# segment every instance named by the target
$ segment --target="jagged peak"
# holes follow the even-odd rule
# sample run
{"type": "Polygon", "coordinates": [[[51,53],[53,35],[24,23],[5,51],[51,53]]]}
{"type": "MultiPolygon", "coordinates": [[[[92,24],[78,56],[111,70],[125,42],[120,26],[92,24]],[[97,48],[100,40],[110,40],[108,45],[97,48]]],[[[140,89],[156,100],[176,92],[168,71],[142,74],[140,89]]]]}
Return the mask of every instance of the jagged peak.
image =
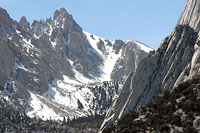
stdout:
{"type": "Polygon", "coordinates": [[[9,15],[6,10],[0,7],[0,16],[7,15],[5,16],[9,16],[9,15]]]}
{"type": "Polygon", "coordinates": [[[39,22],[36,20],[34,20],[31,26],[32,27],[33,27],[39,22]]]}
{"type": "Polygon", "coordinates": [[[11,19],[7,11],[4,9],[0,7],[0,21],[6,21],[7,19],[11,19]]]}
{"type": "Polygon", "coordinates": [[[20,21],[24,21],[28,22],[26,17],[24,16],[22,16],[20,20],[20,21]]]}
{"type": "Polygon", "coordinates": [[[1,35],[0,36],[3,35],[3,36],[7,35],[5,36],[11,35],[13,34],[14,28],[17,24],[16,21],[15,21],[12,19],[10,17],[7,11],[4,9],[0,7],[0,31],[1,35]],[[1,30],[2,28],[2,32],[1,30]]]}
{"type": "Polygon", "coordinates": [[[54,20],[58,18],[58,17],[65,18],[68,16],[72,16],[70,15],[69,14],[66,10],[65,8],[61,8],[60,10],[56,10],[54,13],[54,17],[53,18],[54,20]]]}
{"type": "Polygon", "coordinates": [[[30,28],[30,24],[25,16],[22,16],[19,22],[19,24],[25,27],[26,28],[30,28]]]}
{"type": "Polygon", "coordinates": [[[122,40],[118,39],[119,40],[115,40],[114,43],[124,43],[122,40]]]}
{"type": "Polygon", "coordinates": [[[68,14],[68,13],[65,8],[61,8],[60,11],[60,13],[68,14]]]}
{"type": "Polygon", "coordinates": [[[62,30],[66,33],[72,31],[82,31],[82,28],[76,23],[71,14],[68,13],[65,8],[61,8],[60,10],[56,10],[54,14],[53,20],[53,24],[52,26],[53,28],[58,27],[62,29],[64,29],[62,30]]]}
{"type": "Polygon", "coordinates": [[[46,22],[51,23],[52,23],[52,18],[50,17],[46,19],[46,22]]]}

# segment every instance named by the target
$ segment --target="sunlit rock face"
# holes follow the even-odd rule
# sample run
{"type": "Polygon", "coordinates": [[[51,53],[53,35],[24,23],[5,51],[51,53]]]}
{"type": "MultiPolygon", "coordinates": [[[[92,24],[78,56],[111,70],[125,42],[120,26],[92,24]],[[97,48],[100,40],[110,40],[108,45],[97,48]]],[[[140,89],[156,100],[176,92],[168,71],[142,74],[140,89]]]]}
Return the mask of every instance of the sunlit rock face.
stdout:
{"type": "Polygon", "coordinates": [[[196,30],[198,33],[200,29],[200,16],[199,18],[200,12],[200,1],[198,0],[188,0],[185,8],[178,22],[178,25],[182,25],[189,24],[189,26],[196,30]]]}
{"type": "Polygon", "coordinates": [[[193,78],[199,74],[200,70],[200,40],[198,36],[199,32],[200,25],[199,21],[200,19],[199,15],[200,11],[200,0],[188,0],[185,9],[182,14],[173,32],[166,38],[162,42],[159,48],[154,52],[150,52],[139,64],[134,75],[132,72],[128,77],[123,86],[120,95],[116,101],[112,104],[110,109],[107,112],[106,117],[103,124],[101,129],[117,120],[126,113],[130,111],[134,110],[141,105],[147,104],[151,101],[157,96],[161,94],[165,91],[170,91],[179,84],[185,81],[193,78]]]}

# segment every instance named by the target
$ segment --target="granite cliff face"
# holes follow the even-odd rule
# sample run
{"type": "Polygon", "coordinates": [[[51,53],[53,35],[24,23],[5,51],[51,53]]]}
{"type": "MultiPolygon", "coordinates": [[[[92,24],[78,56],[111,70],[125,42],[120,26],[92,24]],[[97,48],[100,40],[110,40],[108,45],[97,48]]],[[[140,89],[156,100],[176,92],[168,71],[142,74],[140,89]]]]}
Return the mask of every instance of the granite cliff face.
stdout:
{"type": "MultiPolygon", "coordinates": [[[[115,81],[123,81],[128,75],[131,71],[135,72],[137,67],[139,63],[152,49],[145,45],[137,41],[127,41],[126,40],[125,45],[123,44],[121,45],[125,47],[122,50],[122,52],[120,58],[118,58],[111,74],[111,79],[113,79],[115,81]],[[142,46],[143,47],[138,47],[138,46],[142,46]]],[[[119,45],[120,46],[116,46],[117,47],[121,46],[119,45]]],[[[113,46],[115,47],[115,45],[113,46]]]]}
{"type": "Polygon", "coordinates": [[[46,119],[63,120],[63,117],[77,118],[78,117],[99,114],[104,114],[112,102],[112,100],[118,96],[121,89],[121,81],[129,72],[130,68],[136,68],[139,61],[152,49],[140,43],[132,41],[127,42],[119,41],[110,41],[96,36],[86,32],[76,23],[71,15],[63,8],[59,10],[55,11],[53,18],[49,18],[45,20],[35,21],[31,25],[24,16],[20,19],[19,23],[11,19],[5,9],[0,8],[0,81],[0,95],[6,99],[20,110],[25,112],[32,117],[36,116],[46,120],[46,119]],[[135,62],[134,64],[122,65],[124,61],[127,63],[131,61],[135,62]],[[126,71],[117,71],[119,67],[124,68],[126,71]],[[104,81],[111,81],[109,82],[102,82],[104,81]]]}
{"type": "Polygon", "coordinates": [[[196,30],[198,32],[200,29],[200,19],[199,17],[200,13],[199,8],[200,10],[200,1],[198,0],[188,0],[185,8],[184,11],[181,16],[178,22],[178,25],[182,25],[189,24],[189,26],[196,30]]]}
{"type": "Polygon", "coordinates": [[[199,40],[198,36],[199,30],[199,18],[200,2],[197,0],[188,0],[186,7],[176,27],[172,33],[166,38],[163,41],[158,49],[158,50],[150,52],[148,56],[143,59],[139,64],[134,75],[132,72],[125,81],[121,92],[119,97],[113,103],[111,107],[107,112],[106,117],[102,126],[101,130],[107,125],[114,122],[123,116],[123,115],[131,110],[134,110],[141,105],[147,104],[151,101],[157,96],[161,94],[165,91],[171,91],[175,87],[182,82],[193,78],[199,74],[200,67],[199,66],[200,61],[199,40]]]}
{"type": "Polygon", "coordinates": [[[195,77],[194,79],[184,82],[180,84],[176,87],[169,93],[165,92],[162,96],[157,97],[151,102],[144,106],[140,106],[136,111],[128,113],[118,120],[117,123],[113,124],[109,127],[104,130],[103,133],[119,133],[124,132],[128,133],[149,132],[155,132],[160,133],[167,132],[178,133],[182,132],[195,133],[200,133],[200,101],[199,103],[200,97],[200,82],[199,77],[195,77]]]}

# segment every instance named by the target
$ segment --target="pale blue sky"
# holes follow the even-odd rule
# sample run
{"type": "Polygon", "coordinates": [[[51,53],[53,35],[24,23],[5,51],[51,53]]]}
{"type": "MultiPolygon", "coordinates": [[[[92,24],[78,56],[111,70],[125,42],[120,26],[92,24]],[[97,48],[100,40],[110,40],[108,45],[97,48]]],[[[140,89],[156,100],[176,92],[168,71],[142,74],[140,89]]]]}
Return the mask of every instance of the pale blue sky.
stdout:
{"type": "Polygon", "coordinates": [[[33,20],[39,20],[43,17],[45,19],[53,15],[54,11],[63,7],[69,12],[80,26],[86,31],[105,38],[113,40],[117,39],[126,40],[137,40],[142,42],[146,44],[155,49],[159,46],[161,41],[168,35],[170,34],[175,26],[183,10],[187,0],[0,0],[0,7],[6,9],[12,18],[18,21],[21,16],[26,16],[28,20],[32,23],[33,20]]]}

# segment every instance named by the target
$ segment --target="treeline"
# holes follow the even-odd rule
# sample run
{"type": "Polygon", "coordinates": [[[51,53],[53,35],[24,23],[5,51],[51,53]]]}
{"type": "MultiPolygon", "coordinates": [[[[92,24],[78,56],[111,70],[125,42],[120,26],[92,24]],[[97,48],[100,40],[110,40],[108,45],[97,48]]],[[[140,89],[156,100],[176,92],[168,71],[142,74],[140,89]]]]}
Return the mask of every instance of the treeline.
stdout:
{"type": "Polygon", "coordinates": [[[166,91],[164,92],[163,96],[160,96],[145,106],[141,106],[135,111],[128,113],[124,116],[115,124],[111,126],[106,128],[102,133],[110,133],[114,132],[119,133],[126,133],[149,132],[179,132],[192,133],[196,133],[200,132],[200,96],[200,79],[195,79],[188,81],[181,84],[170,93],[166,91]]]}
{"type": "Polygon", "coordinates": [[[84,129],[87,128],[96,128],[98,130],[100,127],[104,119],[105,115],[101,115],[95,114],[96,115],[91,115],[86,117],[74,118],[71,120],[69,118],[65,119],[64,120],[63,122],[65,123],[66,122],[67,125],[71,127],[84,129]]]}
{"type": "Polygon", "coordinates": [[[33,118],[28,117],[26,114],[22,113],[20,113],[12,107],[3,99],[1,99],[0,102],[0,131],[1,133],[8,132],[33,132],[31,131],[38,132],[63,132],[63,133],[68,131],[68,127],[65,125],[59,124],[58,122],[52,121],[42,121],[41,119],[33,118]]]}
{"type": "Polygon", "coordinates": [[[32,133],[32,132],[37,133],[45,132],[58,133],[93,133],[97,132],[97,129],[94,129],[95,126],[100,124],[101,119],[102,121],[102,117],[97,115],[93,116],[90,116],[83,118],[74,119],[67,122],[65,119],[63,122],[58,122],[50,120],[44,121],[38,118],[31,118],[27,116],[27,115],[16,110],[6,102],[6,100],[2,98],[0,98],[0,132],[2,133],[6,132],[10,133],[8,132],[32,133]],[[96,118],[99,122],[95,122],[95,120],[96,118]],[[83,122],[84,124],[82,125],[81,123],[83,122]],[[89,131],[88,128],[88,127],[90,127],[89,131]]]}

